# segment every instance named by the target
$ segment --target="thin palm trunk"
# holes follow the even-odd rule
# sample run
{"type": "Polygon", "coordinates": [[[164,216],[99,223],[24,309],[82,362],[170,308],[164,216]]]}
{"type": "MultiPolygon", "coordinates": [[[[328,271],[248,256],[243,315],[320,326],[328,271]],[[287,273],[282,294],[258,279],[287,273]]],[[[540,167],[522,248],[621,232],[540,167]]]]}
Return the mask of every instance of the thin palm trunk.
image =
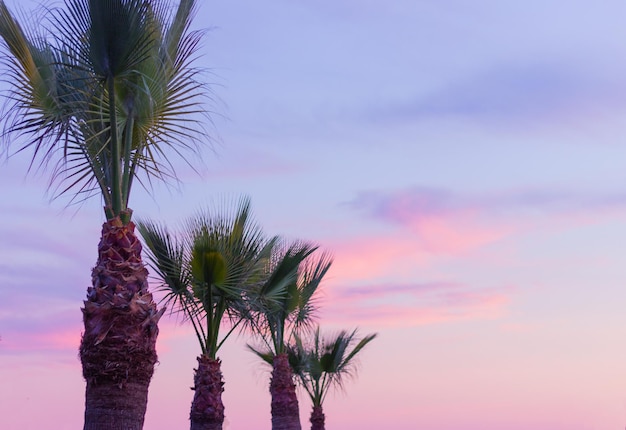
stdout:
{"type": "Polygon", "coordinates": [[[205,355],[197,357],[199,367],[195,370],[193,391],[195,392],[190,412],[191,430],[221,430],[224,422],[224,406],[222,400],[222,395],[224,383],[222,378],[221,363],[220,359],[213,359],[205,355]]]}
{"type": "Polygon", "coordinates": [[[157,324],[163,310],[159,311],[148,290],[147,273],[141,258],[141,245],[134,233],[134,223],[124,225],[118,217],[104,223],[98,251],[98,261],[92,272],[93,287],[89,287],[83,309],[84,333],[81,340],[80,354],[86,386],[85,418],[84,430],[142,430],[146,411],[148,388],[157,358],[155,347],[158,331],[157,324]]]}
{"type": "Polygon", "coordinates": [[[293,372],[289,363],[288,355],[284,353],[276,355],[273,359],[273,371],[270,385],[272,422],[272,430],[301,430],[301,426],[299,414],[299,409],[295,386],[293,379],[293,372]]]}
{"type": "Polygon", "coordinates": [[[323,409],[321,405],[313,406],[310,419],[311,425],[311,430],[325,430],[325,416],[323,412],[323,409]]]}

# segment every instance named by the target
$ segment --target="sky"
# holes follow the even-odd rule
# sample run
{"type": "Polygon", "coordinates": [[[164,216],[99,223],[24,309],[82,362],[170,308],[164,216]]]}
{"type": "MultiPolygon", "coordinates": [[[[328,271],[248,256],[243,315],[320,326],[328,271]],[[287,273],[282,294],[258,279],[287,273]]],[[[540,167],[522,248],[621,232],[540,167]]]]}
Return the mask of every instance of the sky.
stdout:
{"type": "MultiPolygon", "coordinates": [[[[314,241],[334,255],[334,263],[322,286],[319,322],[324,332],[358,328],[361,334],[379,333],[361,354],[358,377],[325,400],[327,428],[458,430],[616,430],[626,426],[626,120],[626,5],[623,1],[505,0],[337,0],[295,1],[201,0],[193,28],[206,29],[199,61],[213,92],[212,119],[199,173],[180,165],[181,184],[134,190],[130,204],[136,215],[174,224],[224,196],[250,195],[256,218],[268,233],[314,241]]],[[[5,429],[72,429],[82,426],[84,387],[77,353],[81,330],[80,307],[89,283],[103,217],[99,198],[68,207],[68,198],[50,199],[47,171],[28,172],[29,153],[0,159],[0,414],[5,429]]],[[[189,326],[164,316],[157,346],[160,360],[151,383],[145,429],[187,428],[194,368],[199,347],[189,326]]],[[[220,351],[225,382],[226,430],[270,429],[269,369],[245,349],[248,336],[230,339],[220,351]]],[[[310,401],[300,392],[302,427],[308,428],[310,401]]],[[[32,10],[37,1],[22,1],[24,11],[32,10]]]]}

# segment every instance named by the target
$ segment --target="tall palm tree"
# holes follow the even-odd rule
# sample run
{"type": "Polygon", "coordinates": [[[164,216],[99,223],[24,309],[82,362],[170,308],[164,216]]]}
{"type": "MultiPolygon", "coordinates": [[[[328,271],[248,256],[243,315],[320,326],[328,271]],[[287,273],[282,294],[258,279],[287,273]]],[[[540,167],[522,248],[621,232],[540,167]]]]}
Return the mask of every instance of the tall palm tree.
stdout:
{"type": "Polygon", "coordinates": [[[194,377],[194,398],[190,409],[191,430],[221,430],[224,419],[224,406],[222,401],[223,383],[220,359],[216,356],[220,348],[246,315],[243,296],[252,284],[259,282],[264,268],[276,239],[266,240],[259,226],[251,220],[249,199],[241,199],[234,216],[225,212],[211,213],[207,211],[199,214],[189,221],[182,232],[172,235],[166,226],[149,221],[138,221],[138,229],[146,244],[151,265],[160,278],[166,301],[175,310],[181,311],[193,326],[201,348],[201,354],[197,359],[199,364],[194,377]],[[220,328],[229,319],[231,324],[230,330],[220,339],[220,328]]]}
{"type": "Polygon", "coordinates": [[[196,151],[200,130],[196,116],[202,112],[203,85],[198,82],[198,70],[192,64],[201,34],[188,30],[195,6],[195,0],[182,0],[174,11],[165,0],[65,0],[65,9],[49,9],[45,23],[39,22],[25,30],[0,0],[0,36],[9,55],[3,58],[7,79],[12,86],[9,90],[5,132],[26,137],[26,143],[17,150],[32,150],[34,163],[38,159],[44,167],[52,165],[52,179],[58,193],[71,192],[79,199],[95,194],[103,198],[105,216],[96,264],[92,271],[92,286],[88,288],[83,310],[84,330],[80,347],[80,356],[86,381],[85,429],[142,429],[149,385],[157,357],[155,349],[158,321],[161,315],[147,288],[147,272],[141,260],[141,245],[135,235],[129,205],[130,192],[136,179],[146,184],[154,180],[176,177],[165,156],[166,149],[196,151]]]}
{"type": "Polygon", "coordinates": [[[356,376],[356,363],[355,358],[364,347],[378,335],[370,334],[359,340],[357,336],[357,330],[350,332],[342,331],[333,337],[323,338],[320,334],[319,326],[313,334],[311,344],[305,344],[300,336],[296,335],[290,356],[290,361],[296,375],[312,401],[311,430],[325,430],[325,416],[323,412],[323,403],[330,389],[334,387],[343,388],[346,377],[356,376]]]}
{"type": "Polygon", "coordinates": [[[262,350],[248,345],[249,349],[273,365],[270,387],[271,398],[272,430],[301,430],[299,410],[292,369],[289,363],[288,350],[288,342],[293,339],[297,331],[304,329],[311,323],[315,307],[314,295],[332,263],[330,255],[326,253],[314,254],[318,247],[308,243],[296,242],[284,249],[277,248],[267,268],[268,276],[258,289],[251,291],[250,308],[255,316],[251,326],[264,342],[262,350]]]}

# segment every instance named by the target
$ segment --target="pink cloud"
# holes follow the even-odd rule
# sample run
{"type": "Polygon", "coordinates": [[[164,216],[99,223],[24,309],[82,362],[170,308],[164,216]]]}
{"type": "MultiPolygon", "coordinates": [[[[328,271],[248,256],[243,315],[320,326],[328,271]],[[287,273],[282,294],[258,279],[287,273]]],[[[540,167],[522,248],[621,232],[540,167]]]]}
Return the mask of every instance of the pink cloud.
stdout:
{"type": "Polygon", "coordinates": [[[443,190],[417,188],[388,194],[382,193],[363,193],[349,205],[369,217],[397,227],[400,232],[398,236],[405,242],[411,243],[414,251],[418,250],[422,253],[434,255],[456,255],[497,241],[506,237],[514,232],[516,228],[515,224],[505,219],[486,219],[484,210],[477,204],[443,190]]]}
{"type": "Polygon", "coordinates": [[[390,236],[363,237],[348,240],[324,241],[324,247],[333,251],[334,263],[327,277],[329,281],[342,283],[361,280],[375,279],[383,276],[391,270],[398,270],[398,262],[409,260],[413,265],[426,264],[430,260],[430,256],[418,247],[412,239],[396,235],[390,236]]]}
{"type": "Polygon", "coordinates": [[[32,353],[63,353],[70,352],[73,358],[78,348],[82,328],[80,311],[77,303],[74,309],[66,311],[53,312],[42,310],[42,316],[36,316],[31,311],[21,316],[4,312],[0,316],[0,354],[5,353],[28,355],[32,353]]]}
{"type": "Polygon", "coordinates": [[[422,234],[411,231],[393,231],[387,234],[379,233],[352,238],[337,237],[321,241],[323,248],[332,250],[334,263],[327,277],[327,282],[338,284],[350,284],[363,281],[370,282],[393,279],[399,280],[416,279],[416,275],[434,266],[444,257],[460,257],[480,247],[498,240],[504,236],[504,228],[484,226],[482,228],[449,224],[446,220],[428,219],[421,224],[422,234]]]}
{"type": "Polygon", "coordinates": [[[79,322],[70,327],[62,327],[54,329],[20,335],[20,338],[13,342],[7,344],[7,351],[18,352],[49,351],[78,351],[81,337],[82,326],[79,322]]]}
{"type": "Polygon", "coordinates": [[[532,189],[487,193],[477,195],[456,193],[443,189],[415,187],[391,192],[362,192],[348,206],[371,219],[381,222],[396,229],[385,239],[376,237],[364,238],[338,247],[341,253],[352,247],[353,255],[364,254],[366,249],[373,256],[384,247],[426,255],[459,255],[531,230],[560,229],[596,222],[606,217],[623,216],[626,211],[626,194],[593,194],[554,190],[536,190],[532,189]],[[373,244],[367,245],[369,239],[373,244]]]}
{"type": "Polygon", "coordinates": [[[410,229],[428,219],[480,218],[501,219],[535,216],[568,216],[580,214],[594,214],[626,210],[626,193],[596,193],[574,192],[568,190],[534,189],[521,189],[479,194],[461,194],[444,189],[424,187],[414,187],[391,192],[373,191],[360,193],[349,205],[352,209],[365,213],[369,217],[410,229]]]}
{"type": "Polygon", "coordinates": [[[499,318],[506,314],[514,289],[509,287],[482,289],[474,289],[460,283],[444,282],[433,282],[435,283],[396,285],[382,285],[330,289],[326,292],[322,313],[323,319],[331,324],[372,326],[379,327],[389,326],[398,327],[406,327],[464,320],[499,318]]]}

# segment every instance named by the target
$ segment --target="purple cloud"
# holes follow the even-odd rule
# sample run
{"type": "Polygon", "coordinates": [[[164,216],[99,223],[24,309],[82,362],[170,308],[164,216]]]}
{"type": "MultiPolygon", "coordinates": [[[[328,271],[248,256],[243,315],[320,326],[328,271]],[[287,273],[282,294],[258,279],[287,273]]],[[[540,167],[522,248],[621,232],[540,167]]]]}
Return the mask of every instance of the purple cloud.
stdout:
{"type": "Polygon", "coordinates": [[[531,213],[549,215],[591,214],[614,210],[626,210],[626,193],[604,194],[590,194],[586,193],[554,190],[536,190],[532,189],[474,195],[465,195],[442,189],[422,187],[415,187],[391,192],[369,191],[360,193],[347,205],[352,209],[364,213],[369,217],[400,225],[408,226],[420,221],[435,218],[448,218],[469,213],[482,216],[517,216],[531,213]]]}
{"type": "Polygon", "coordinates": [[[623,106],[626,93],[626,84],[620,76],[611,78],[594,70],[589,71],[579,64],[563,63],[507,64],[487,69],[441,88],[437,88],[428,93],[417,95],[411,99],[375,108],[365,115],[367,121],[413,121],[433,117],[459,116],[482,120],[536,122],[554,121],[555,117],[574,115],[587,112],[590,107],[616,107],[623,106]]]}

